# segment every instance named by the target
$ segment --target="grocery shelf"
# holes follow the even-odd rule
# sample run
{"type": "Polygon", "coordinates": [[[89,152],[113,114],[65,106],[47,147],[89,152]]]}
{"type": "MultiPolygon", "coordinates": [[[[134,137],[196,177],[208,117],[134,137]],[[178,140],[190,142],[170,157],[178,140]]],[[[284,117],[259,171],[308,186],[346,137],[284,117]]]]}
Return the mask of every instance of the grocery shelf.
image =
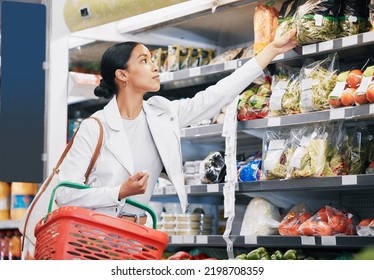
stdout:
{"type": "Polygon", "coordinates": [[[3,220],[5,221],[0,221],[0,229],[14,229],[18,228],[19,221],[17,220],[3,220]]]}
{"type": "MultiPolygon", "coordinates": [[[[296,191],[300,190],[305,191],[322,191],[341,190],[339,191],[348,190],[359,190],[374,189],[374,174],[360,174],[358,175],[351,175],[327,177],[286,179],[278,180],[268,180],[238,183],[236,190],[237,193],[246,193],[262,191],[264,192],[271,191],[296,191]]],[[[219,184],[186,185],[188,195],[223,195],[224,182],[219,184]]],[[[164,196],[171,195],[176,195],[176,192],[174,188],[162,188],[156,191],[154,195],[164,196]]]]}
{"type": "Polygon", "coordinates": [[[209,125],[199,126],[194,127],[190,127],[181,129],[180,133],[182,138],[187,139],[189,138],[202,137],[217,136],[222,134],[223,128],[223,124],[213,124],[209,125]]]}
{"type": "MultiPolygon", "coordinates": [[[[360,248],[374,245],[374,236],[284,236],[276,235],[274,236],[229,236],[230,240],[232,240],[235,247],[259,247],[288,248],[299,247],[320,248],[332,247],[339,248],[360,248]]],[[[202,236],[198,235],[194,236],[173,235],[169,237],[169,246],[194,246],[198,245],[205,246],[226,246],[226,242],[221,235],[216,235],[202,236]]]]}

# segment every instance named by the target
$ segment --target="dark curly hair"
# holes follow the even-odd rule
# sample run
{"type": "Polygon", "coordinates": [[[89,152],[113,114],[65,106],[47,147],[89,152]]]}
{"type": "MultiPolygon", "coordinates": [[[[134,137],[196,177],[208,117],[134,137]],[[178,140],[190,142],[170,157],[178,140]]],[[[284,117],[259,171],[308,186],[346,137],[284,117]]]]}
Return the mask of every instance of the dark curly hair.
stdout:
{"type": "Polygon", "coordinates": [[[118,88],[115,82],[115,71],[118,69],[127,69],[127,64],[133,50],[136,46],[141,44],[137,42],[129,41],[127,42],[119,43],[112,46],[105,51],[102,57],[101,62],[101,74],[102,78],[99,85],[95,88],[94,92],[95,96],[99,97],[103,97],[109,99],[118,93],[118,88]]]}

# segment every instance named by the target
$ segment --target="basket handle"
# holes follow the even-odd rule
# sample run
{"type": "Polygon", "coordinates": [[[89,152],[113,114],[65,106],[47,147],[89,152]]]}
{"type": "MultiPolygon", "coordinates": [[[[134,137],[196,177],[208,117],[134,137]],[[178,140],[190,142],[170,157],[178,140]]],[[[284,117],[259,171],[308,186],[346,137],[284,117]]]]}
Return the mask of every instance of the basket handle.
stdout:
{"type": "MultiPolygon", "coordinates": [[[[44,222],[46,222],[48,214],[52,213],[52,208],[56,190],[60,187],[68,187],[78,189],[88,189],[92,187],[90,186],[71,182],[63,181],[58,184],[52,191],[51,196],[48,207],[48,212],[46,216],[44,218],[44,222]]],[[[147,212],[151,215],[153,222],[153,228],[156,229],[157,227],[157,220],[156,215],[153,209],[147,205],[141,203],[136,201],[129,198],[126,198],[126,203],[139,208],[146,211],[147,212]]]]}

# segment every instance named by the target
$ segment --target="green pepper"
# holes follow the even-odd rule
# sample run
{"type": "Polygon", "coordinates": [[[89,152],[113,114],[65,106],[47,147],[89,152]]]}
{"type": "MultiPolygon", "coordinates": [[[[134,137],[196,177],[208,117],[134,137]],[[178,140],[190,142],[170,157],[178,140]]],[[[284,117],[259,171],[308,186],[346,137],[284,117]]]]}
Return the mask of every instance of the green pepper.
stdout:
{"type": "Polygon", "coordinates": [[[247,258],[247,254],[243,253],[244,254],[241,254],[235,257],[235,260],[249,260],[247,258]]]}
{"type": "Polygon", "coordinates": [[[305,258],[305,256],[301,250],[299,249],[289,249],[284,253],[283,258],[286,260],[300,260],[305,258]]]}
{"type": "Polygon", "coordinates": [[[247,259],[250,260],[259,260],[266,257],[266,256],[270,256],[269,255],[267,251],[264,247],[260,247],[254,250],[253,250],[247,254],[247,259]]]}
{"type": "Polygon", "coordinates": [[[271,260],[283,260],[283,252],[279,250],[276,250],[271,256],[271,260]]]}

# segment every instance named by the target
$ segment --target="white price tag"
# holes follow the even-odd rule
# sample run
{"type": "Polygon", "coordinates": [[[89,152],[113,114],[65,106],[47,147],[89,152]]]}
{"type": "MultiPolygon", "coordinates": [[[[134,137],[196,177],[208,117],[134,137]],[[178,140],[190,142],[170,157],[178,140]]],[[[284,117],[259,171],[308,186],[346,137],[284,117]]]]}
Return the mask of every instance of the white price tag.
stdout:
{"type": "Polygon", "coordinates": [[[315,238],[314,236],[301,236],[301,244],[304,245],[316,245],[315,238]]]}
{"type": "Polygon", "coordinates": [[[187,235],[183,236],[183,244],[194,244],[194,236],[190,235],[187,235]]]}
{"type": "Polygon", "coordinates": [[[230,61],[226,61],[224,64],[224,70],[229,70],[236,69],[237,67],[237,62],[236,60],[232,60],[230,61]]]}
{"type": "Polygon", "coordinates": [[[372,82],[372,78],[371,76],[369,77],[364,77],[362,78],[360,86],[357,88],[356,93],[357,94],[361,93],[364,94],[365,94],[367,89],[371,83],[372,82]]]}
{"type": "Polygon", "coordinates": [[[244,236],[244,243],[247,244],[258,244],[257,241],[257,236],[253,235],[248,235],[244,236]]]}
{"type": "Polygon", "coordinates": [[[268,120],[268,125],[269,127],[274,126],[272,127],[276,126],[280,126],[281,122],[281,118],[279,117],[269,117],[268,120]]]}
{"type": "Polygon", "coordinates": [[[196,238],[196,243],[199,244],[208,244],[208,236],[204,235],[197,235],[196,238]]]}
{"type": "Polygon", "coordinates": [[[345,47],[355,45],[359,44],[358,43],[358,37],[357,35],[353,35],[351,36],[343,37],[342,40],[342,46],[345,47]]]}
{"type": "Polygon", "coordinates": [[[283,150],[285,142],[285,139],[279,139],[277,140],[273,140],[269,141],[268,150],[277,150],[281,149],[283,150]]]}
{"type": "Polygon", "coordinates": [[[172,81],[174,79],[174,75],[173,72],[164,72],[160,74],[160,80],[161,84],[163,82],[172,81]]]}
{"type": "Polygon", "coordinates": [[[372,42],[374,41],[374,31],[369,32],[363,33],[363,43],[372,42]]]}
{"type": "Polygon", "coordinates": [[[207,192],[211,193],[212,192],[219,192],[219,184],[208,184],[207,187],[207,192]]]}
{"type": "Polygon", "coordinates": [[[192,67],[194,68],[190,68],[189,71],[189,76],[191,77],[200,76],[201,74],[201,68],[199,67],[192,67]]]}
{"type": "Polygon", "coordinates": [[[370,104],[369,107],[369,114],[374,114],[374,104],[370,104]]]}
{"type": "Polygon", "coordinates": [[[316,53],[317,51],[317,44],[309,44],[311,45],[306,45],[302,47],[302,53],[303,55],[308,54],[316,53]]]}
{"type": "Polygon", "coordinates": [[[315,14],[314,17],[315,22],[315,26],[322,26],[323,22],[323,16],[318,14],[315,14]]]}
{"type": "Polygon", "coordinates": [[[183,244],[183,239],[182,237],[184,236],[178,235],[174,235],[172,236],[171,237],[171,243],[174,244],[183,244]]]}
{"type": "Polygon", "coordinates": [[[321,236],[321,244],[325,246],[336,246],[336,237],[334,236],[321,236]]]}
{"type": "Polygon", "coordinates": [[[322,42],[318,44],[319,51],[328,51],[333,49],[333,41],[331,40],[329,41],[322,42]]]}
{"type": "Polygon", "coordinates": [[[348,18],[348,21],[352,23],[353,23],[357,22],[357,17],[355,16],[350,15],[348,18]]]}
{"type": "Polygon", "coordinates": [[[357,175],[344,175],[346,176],[342,176],[342,185],[357,185],[357,175]]]}
{"type": "Polygon", "coordinates": [[[172,195],[176,194],[176,191],[174,186],[167,186],[166,189],[166,194],[168,195],[172,195]]]}
{"type": "Polygon", "coordinates": [[[331,109],[330,112],[330,120],[341,119],[343,119],[345,116],[345,110],[344,108],[340,108],[338,109],[331,109]]]}

